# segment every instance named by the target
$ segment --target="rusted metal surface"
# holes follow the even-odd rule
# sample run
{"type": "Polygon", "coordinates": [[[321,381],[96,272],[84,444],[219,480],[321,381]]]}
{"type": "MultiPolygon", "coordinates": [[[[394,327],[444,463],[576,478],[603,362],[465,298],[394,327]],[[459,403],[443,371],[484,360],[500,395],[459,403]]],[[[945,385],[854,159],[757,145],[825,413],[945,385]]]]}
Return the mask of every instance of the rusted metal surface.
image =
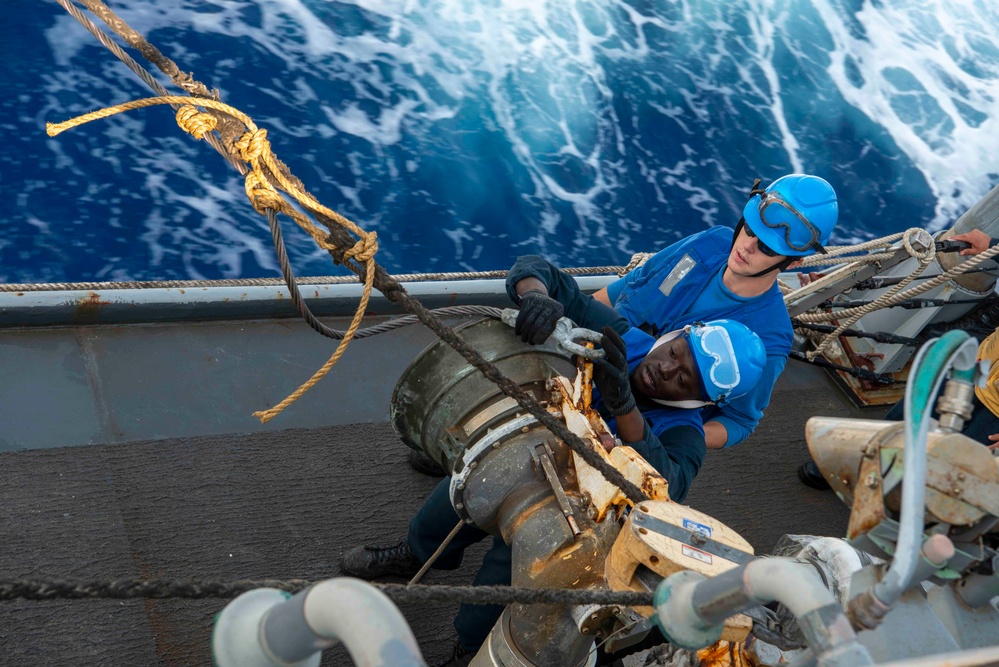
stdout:
{"type": "Polygon", "coordinates": [[[940,521],[960,526],[971,525],[986,515],[999,516],[999,459],[991,455],[990,451],[979,443],[959,434],[954,434],[934,442],[927,456],[926,482],[927,488],[926,505],[929,512],[940,521]]]}
{"type": "MultiPolygon", "coordinates": [[[[592,405],[592,393],[593,361],[578,356],[577,361],[577,375],[581,389],[580,401],[576,408],[582,411],[590,410],[592,405]]],[[[593,343],[587,342],[583,345],[588,349],[594,349],[593,343]]]]}
{"type": "MultiPolygon", "coordinates": [[[[903,382],[892,385],[882,385],[865,379],[857,378],[842,371],[832,370],[830,372],[858,405],[865,406],[887,406],[895,404],[904,397],[905,386],[904,381],[908,373],[908,363],[901,371],[883,374],[903,382]]],[[[831,362],[848,367],[858,367],[881,373],[873,361],[876,358],[883,360],[886,355],[882,353],[856,349],[859,339],[853,339],[841,335],[838,339],[839,345],[833,344],[827,350],[824,356],[831,362]]],[[[836,325],[835,320],[831,324],[836,325]]]]}
{"type": "Polygon", "coordinates": [[[552,457],[551,448],[546,442],[535,447],[535,460],[543,472],[545,478],[551,486],[561,510],[574,536],[580,535],[581,531],[574,515],[569,500],[556,472],[552,457]]]}
{"type": "Polygon", "coordinates": [[[112,304],[112,301],[96,292],[90,291],[83,296],[77,297],[75,301],[74,313],[71,319],[72,323],[90,323],[99,321],[102,307],[112,304]]]}
{"type": "Polygon", "coordinates": [[[858,476],[859,482],[853,492],[853,501],[847,533],[847,539],[853,540],[867,533],[879,524],[886,518],[882,487],[882,480],[880,466],[880,457],[873,451],[870,455],[866,455],[862,460],[858,476]]]}
{"type": "Polygon", "coordinates": [[[700,667],[757,667],[757,663],[753,660],[741,642],[720,641],[711,646],[698,650],[697,655],[700,661],[700,667]]]}
{"type": "Polygon", "coordinates": [[[886,433],[892,433],[900,427],[900,423],[876,420],[814,417],[806,421],[805,436],[812,459],[836,493],[848,504],[852,502],[854,490],[858,484],[858,474],[862,459],[874,441],[886,433]]]}

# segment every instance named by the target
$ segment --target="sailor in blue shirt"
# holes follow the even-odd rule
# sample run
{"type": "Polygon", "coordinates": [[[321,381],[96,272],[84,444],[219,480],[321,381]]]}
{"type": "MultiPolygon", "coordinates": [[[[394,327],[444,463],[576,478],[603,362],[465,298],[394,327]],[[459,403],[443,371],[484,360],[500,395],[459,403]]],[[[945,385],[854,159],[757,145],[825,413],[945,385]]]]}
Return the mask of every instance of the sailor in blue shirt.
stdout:
{"type": "Polygon", "coordinates": [[[707,447],[714,449],[735,445],[752,433],[768,404],[772,388],[784,366],[793,340],[792,326],[776,282],[779,272],[797,267],[803,257],[822,251],[837,221],[838,207],[835,192],[830,184],[816,176],[797,174],[783,176],[761,191],[756,181],[735,232],[726,227],[715,227],[693,235],[655,254],[648,262],[594,295],[598,301],[614,307],[632,325],[656,335],[696,321],[725,318],[741,322],[760,336],[768,354],[762,377],[753,391],[722,406],[709,406],[702,411],[707,447]]]}
{"type": "Polygon", "coordinates": [[[556,321],[564,315],[581,326],[604,331],[601,347],[607,352],[606,358],[594,361],[594,405],[621,440],[635,449],[668,480],[671,498],[682,503],[707,453],[700,409],[708,405],[723,405],[752,390],[760,378],[767,356],[761,339],[741,323],[726,319],[689,323],[657,338],[628,324],[619,313],[579,290],[576,280],[539,256],[521,256],[507,274],[506,286],[509,297],[521,307],[514,331],[525,343],[542,344],[550,335],[556,321]]]}
{"type": "MultiPolygon", "coordinates": [[[[540,265],[546,266],[545,281],[533,275],[517,278],[517,264],[506,281],[509,295],[522,307],[514,331],[526,342],[541,343],[551,334],[555,323],[564,314],[581,326],[604,331],[601,344],[607,355],[594,361],[594,405],[621,440],[631,446],[667,479],[671,498],[682,502],[707,453],[699,409],[708,402],[722,403],[749,390],[758,380],[766,358],[762,341],[743,324],[722,320],[695,323],[657,338],[630,326],[619,313],[580,291],[574,279],[538,257],[540,265]]],[[[389,547],[361,546],[345,552],[340,561],[341,574],[367,579],[390,575],[410,577],[428,560],[458,521],[449,494],[450,477],[441,481],[411,520],[406,540],[389,547]]],[[[454,657],[463,664],[482,643],[503,610],[500,606],[462,604],[454,623],[457,634],[454,657]]],[[[509,585],[511,578],[511,551],[500,536],[495,536],[472,585],[509,585]]],[[[464,525],[432,564],[435,569],[454,569],[460,566],[465,548],[490,536],[476,526],[464,525]]]]}

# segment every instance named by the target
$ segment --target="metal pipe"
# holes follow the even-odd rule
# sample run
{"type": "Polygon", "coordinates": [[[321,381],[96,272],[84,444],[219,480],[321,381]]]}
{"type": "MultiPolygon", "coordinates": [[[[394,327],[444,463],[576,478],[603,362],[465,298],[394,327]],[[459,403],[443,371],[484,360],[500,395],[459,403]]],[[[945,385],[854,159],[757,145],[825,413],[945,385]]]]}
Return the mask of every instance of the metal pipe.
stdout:
{"type": "Polygon", "coordinates": [[[920,349],[912,365],[911,381],[906,384],[903,476],[902,499],[899,522],[899,534],[893,559],[886,575],[867,595],[873,596],[872,604],[890,607],[911,584],[919,561],[923,540],[925,504],[926,445],[928,428],[931,412],[930,401],[937,393],[951,365],[961,370],[959,375],[964,376],[976,364],[977,342],[963,331],[951,331],[920,349]]]}
{"type": "Polygon", "coordinates": [[[343,642],[354,663],[363,667],[427,667],[416,640],[404,617],[387,596],[367,582],[350,578],[338,578],[319,583],[292,597],[274,589],[259,589],[243,594],[227,605],[216,621],[212,642],[214,661],[219,667],[314,667],[319,665],[322,650],[343,642]]]}
{"type": "Polygon", "coordinates": [[[953,586],[958,596],[971,608],[981,607],[989,603],[991,599],[999,595],[999,555],[992,557],[992,573],[988,575],[982,574],[967,575],[953,586]]]}
{"type": "Polygon", "coordinates": [[[973,410],[974,385],[970,382],[966,382],[952,379],[947,382],[943,391],[938,398],[936,408],[939,415],[939,428],[954,433],[958,433],[962,431],[966,422],[970,420],[973,410]]]}
{"type": "MultiPolygon", "coordinates": [[[[953,543],[946,535],[934,534],[925,540],[920,551],[920,557],[913,566],[910,582],[906,590],[931,576],[938,570],[943,568],[956,552],[953,543]]],[[[891,608],[890,604],[883,602],[873,591],[869,590],[851,599],[848,604],[847,615],[853,627],[858,630],[866,629],[872,630],[878,627],[891,608]]]]}
{"type": "Polygon", "coordinates": [[[718,638],[723,620],[758,604],[780,601],[795,615],[818,664],[824,667],[852,667],[874,664],[868,650],[857,642],[856,635],[834,596],[825,585],[814,566],[791,559],[779,558],[760,558],[709,579],[688,571],[676,573],[662,582],[656,592],[655,601],[657,614],[656,621],[670,640],[686,648],[702,648],[718,638]]]}
{"type": "MultiPolygon", "coordinates": [[[[298,317],[285,285],[243,286],[216,285],[144,288],[114,288],[112,282],[106,289],[0,292],[0,327],[64,324],[130,323],[216,319],[252,319],[270,317],[298,317]]],[[[459,305],[485,305],[505,307],[510,305],[503,279],[476,279],[414,282],[401,283],[408,293],[429,308],[459,305]]],[[[310,308],[318,316],[349,316],[354,314],[363,289],[360,283],[334,284],[312,284],[304,281],[298,286],[310,308]]],[[[402,314],[403,310],[376,291],[371,294],[367,312],[374,315],[402,314]]],[[[614,280],[616,276],[579,276],[577,280],[582,290],[587,293],[599,290],[614,280]]]]}
{"type": "Polygon", "coordinates": [[[699,586],[692,599],[696,612],[707,623],[713,625],[721,623],[730,616],[761,603],[765,604],[777,600],[781,602],[798,618],[824,607],[837,604],[836,599],[825,585],[812,564],[781,558],[759,558],[745,565],[707,580],[699,586]]]}
{"type": "MultiPolygon", "coordinates": [[[[947,535],[935,534],[927,538],[923,545],[908,577],[909,582],[903,592],[914,585],[930,577],[938,570],[942,569],[954,555],[954,544],[947,535]]],[[[854,628],[858,630],[873,630],[881,624],[881,620],[891,611],[891,603],[883,602],[873,589],[860,594],[848,603],[846,614],[854,628]]]]}

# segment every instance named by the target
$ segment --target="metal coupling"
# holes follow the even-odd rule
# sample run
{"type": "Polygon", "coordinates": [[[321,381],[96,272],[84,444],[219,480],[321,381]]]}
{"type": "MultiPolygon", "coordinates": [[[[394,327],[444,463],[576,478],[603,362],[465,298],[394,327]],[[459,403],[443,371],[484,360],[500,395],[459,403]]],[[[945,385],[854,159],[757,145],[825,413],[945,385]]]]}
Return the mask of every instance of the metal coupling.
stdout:
{"type": "Polygon", "coordinates": [[[966,423],[971,417],[973,409],[974,384],[960,380],[950,379],[946,384],[937,401],[936,409],[940,416],[939,421],[940,429],[956,433],[961,431],[966,423]]]}
{"type": "Polygon", "coordinates": [[[850,600],[847,607],[846,615],[852,627],[858,631],[876,629],[891,608],[880,601],[870,590],[850,600]]]}

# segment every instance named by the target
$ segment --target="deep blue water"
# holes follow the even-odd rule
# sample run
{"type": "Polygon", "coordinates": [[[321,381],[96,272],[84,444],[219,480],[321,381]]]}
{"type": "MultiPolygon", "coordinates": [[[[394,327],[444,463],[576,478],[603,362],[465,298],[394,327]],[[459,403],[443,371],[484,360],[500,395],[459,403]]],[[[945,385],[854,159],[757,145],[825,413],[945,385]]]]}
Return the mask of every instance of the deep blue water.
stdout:
{"type": "MultiPolygon", "coordinates": [[[[566,266],[622,264],[635,252],[654,250],[710,225],[734,225],[755,175],[767,181],[789,172],[806,171],[827,177],[840,194],[841,224],[834,241],[847,243],[917,226],[942,229],[999,182],[999,5],[989,0],[415,0],[111,0],[110,6],[165,53],[267,129],[276,152],[323,202],[381,237],[380,262],[393,272],[505,269],[519,253],[539,252],[566,266]]],[[[0,178],[7,213],[0,243],[0,279],[10,282],[278,276],[266,222],[248,206],[239,176],[207,146],[179,130],[168,107],[134,111],[47,138],[43,125],[151,93],[53,0],[42,0],[4,18],[0,43],[5,80],[0,131],[4,149],[0,178]]],[[[303,276],[341,271],[288,221],[285,230],[296,273],[303,276]]]]}

